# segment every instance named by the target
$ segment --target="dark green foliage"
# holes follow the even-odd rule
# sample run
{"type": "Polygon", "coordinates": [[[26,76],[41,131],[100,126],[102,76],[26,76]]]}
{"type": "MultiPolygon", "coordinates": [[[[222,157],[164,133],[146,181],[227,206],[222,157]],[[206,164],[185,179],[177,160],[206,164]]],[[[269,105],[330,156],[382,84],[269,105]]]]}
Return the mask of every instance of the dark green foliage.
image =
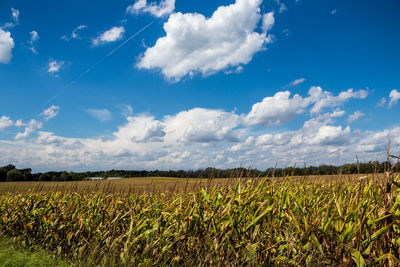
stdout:
{"type": "MultiPolygon", "coordinates": [[[[115,170],[77,173],[75,172],[58,172],[52,171],[44,173],[31,173],[31,169],[23,169],[19,170],[24,174],[22,178],[14,181],[80,181],[88,177],[120,177],[124,178],[141,177],[166,177],[189,178],[225,178],[240,177],[244,176],[249,177],[285,177],[286,175],[297,176],[322,175],[347,174],[358,174],[357,164],[346,164],[341,166],[323,165],[317,167],[313,166],[303,167],[269,168],[264,171],[253,169],[240,168],[226,169],[218,169],[209,167],[204,169],[192,170],[171,170],[167,171],[157,170],[152,171],[140,170],[115,170]]],[[[371,162],[359,164],[360,173],[383,173],[387,166],[387,162],[371,162]]],[[[15,165],[9,165],[4,167],[0,168],[0,182],[5,180],[2,176],[2,169],[8,171],[15,169],[15,165]]],[[[397,163],[397,169],[400,169],[400,163],[397,163]]]]}
{"type": "Polygon", "coordinates": [[[5,179],[9,182],[16,181],[22,181],[24,177],[24,174],[19,170],[15,169],[11,169],[11,170],[7,172],[7,179],[5,179]]]}
{"type": "Polygon", "coordinates": [[[7,177],[7,169],[3,167],[1,168],[0,169],[0,182],[2,182],[6,181],[7,177]]]}

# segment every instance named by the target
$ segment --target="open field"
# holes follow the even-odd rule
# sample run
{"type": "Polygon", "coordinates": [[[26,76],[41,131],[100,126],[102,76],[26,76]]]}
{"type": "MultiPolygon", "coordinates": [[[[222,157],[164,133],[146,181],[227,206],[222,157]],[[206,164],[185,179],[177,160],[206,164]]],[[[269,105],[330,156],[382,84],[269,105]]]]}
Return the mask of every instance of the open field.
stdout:
{"type": "Polygon", "coordinates": [[[23,192],[27,191],[42,192],[58,191],[65,192],[95,192],[102,191],[110,193],[153,192],[176,191],[187,190],[191,191],[213,185],[224,186],[236,183],[237,179],[190,179],[180,178],[158,177],[148,177],[144,178],[128,178],[117,180],[86,181],[64,182],[8,182],[0,183],[0,193],[9,192],[23,192]]]}
{"type": "MultiPolygon", "coordinates": [[[[0,183],[0,194],[6,192],[23,192],[27,191],[44,192],[54,191],[69,192],[95,192],[102,191],[111,193],[150,192],[177,191],[195,191],[201,188],[211,187],[215,186],[219,187],[223,187],[235,185],[239,180],[238,178],[204,179],[193,179],[161,177],[146,177],[144,178],[129,178],[117,180],[86,181],[64,182],[6,182],[0,183]]],[[[298,176],[290,177],[290,182],[304,183],[351,183],[358,182],[360,177],[368,176],[369,179],[381,181],[385,176],[382,174],[354,174],[352,175],[298,176]]],[[[278,181],[284,178],[270,178],[278,181]]]]}
{"type": "MultiPolygon", "coordinates": [[[[81,266],[92,265],[114,266],[163,265],[301,265],[320,266],[344,264],[362,266],[366,264],[391,265],[400,264],[400,189],[387,183],[384,178],[341,177],[305,177],[261,179],[224,180],[230,184],[197,184],[197,188],[184,187],[185,179],[181,183],[179,189],[161,191],[157,190],[122,192],[115,192],[116,184],[130,182],[136,179],[112,181],[114,186],[109,186],[109,190],[87,191],[86,182],[69,189],[49,192],[30,191],[20,192],[3,192],[0,196],[0,232],[9,237],[13,237],[28,248],[39,246],[81,266]]],[[[135,183],[157,184],[139,179],[135,183]]],[[[172,179],[170,184],[174,184],[178,180],[172,179]]]]}

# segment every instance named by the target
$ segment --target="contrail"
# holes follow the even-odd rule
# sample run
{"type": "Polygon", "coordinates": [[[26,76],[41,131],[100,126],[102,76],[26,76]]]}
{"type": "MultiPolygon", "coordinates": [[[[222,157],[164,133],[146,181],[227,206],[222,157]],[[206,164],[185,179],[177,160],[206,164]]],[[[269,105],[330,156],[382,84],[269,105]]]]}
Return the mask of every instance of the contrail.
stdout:
{"type": "Polygon", "coordinates": [[[50,103],[61,94],[64,90],[69,88],[73,85],[79,80],[95,68],[100,64],[108,57],[115,53],[117,51],[132,39],[138,35],[154,23],[152,22],[151,22],[145,26],[138,31],[123,42],[111,51],[101,59],[83,72],[76,78],[73,80],[67,85],[60,90],[52,97],[44,103],[42,107],[38,109],[35,113],[36,114],[40,111],[46,106],[50,103]]]}

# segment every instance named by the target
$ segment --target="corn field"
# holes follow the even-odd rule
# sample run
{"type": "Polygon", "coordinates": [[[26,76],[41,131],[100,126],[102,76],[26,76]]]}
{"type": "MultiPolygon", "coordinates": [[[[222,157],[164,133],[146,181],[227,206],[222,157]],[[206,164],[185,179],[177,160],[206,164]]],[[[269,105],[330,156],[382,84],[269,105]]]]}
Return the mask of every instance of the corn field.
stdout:
{"type": "Polygon", "coordinates": [[[212,186],[195,191],[132,193],[127,194],[103,192],[44,192],[4,193],[0,195],[0,232],[29,248],[39,246],[82,266],[102,265],[106,266],[195,265],[299,265],[320,266],[345,264],[350,266],[383,265],[400,265],[400,190],[393,186],[387,187],[388,183],[364,179],[356,183],[304,183],[292,181],[288,178],[277,181],[266,178],[244,180],[231,187],[212,186]]]}

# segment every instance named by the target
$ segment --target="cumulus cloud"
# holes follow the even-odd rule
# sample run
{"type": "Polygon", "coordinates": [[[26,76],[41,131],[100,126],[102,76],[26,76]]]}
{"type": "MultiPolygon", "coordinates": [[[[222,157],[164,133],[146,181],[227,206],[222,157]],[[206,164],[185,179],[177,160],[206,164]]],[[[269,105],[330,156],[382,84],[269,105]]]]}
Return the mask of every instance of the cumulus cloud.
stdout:
{"type": "Polygon", "coordinates": [[[366,90],[360,90],[354,91],[353,89],[349,89],[346,91],[340,92],[336,97],[331,93],[327,91],[322,91],[321,87],[314,87],[312,92],[312,96],[317,99],[315,104],[310,111],[313,114],[319,114],[324,108],[329,107],[336,107],[341,105],[351,99],[364,99],[368,96],[369,92],[366,90]]]}
{"type": "Polygon", "coordinates": [[[52,74],[57,74],[61,69],[64,64],[64,62],[62,61],[53,60],[48,63],[47,73],[48,72],[52,74]]]}
{"type": "Polygon", "coordinates": [[[138,0],[133,4],[128,6],[126,10],[127,12],[131,14],[148,13],[156,17],[162,17],[166,16],[170,14],[174,11],[175,7],[175,0],[163,0],[158,3],[160,4],[158,4],[154,2],[149,3],[148,4],[146,0],[138,0]]]}
{"type": "Polygon", "coordinates": [[[341,106],[347,101],[352,98],[365,98],[368,94],[368,92],[364,90],[354,91],[351,89],[341,92],[335,97],[331,92],[323,91],[321,87],[311,87],[308,92],[308,97],[303,97],[297,94],[291,96],[291,92],[287,91],[283,91],[277,92],[273,97],[266,97],[260,102],[254,104],[248,114],[241,114],[242,122],[245,126],[266,126],[281,125],[291,120],[298,115],[304,113],[309,106],[313,106],[309,110],[310,114],[314,116],[320,114],[324,108],[341,106]]]}
{"type": "Polygon", "coordinates": [[[128,122],[125,126],[119,127],[118,131],[114,134],[118,139],[123,140],[130,142],[140,143],[155,142],[161,142],[166,133],[165,133],[163,124],[152,116],[142,115],[134,117],[127,117],[128,122]]]}
{"type": "Polygon", "coordinates": [[[356,111],[348,117],[347,121],[349,124],[359,119],[365,115],[365,114],[360,111],[356,111]]]}
{"type": "Polygon", "coordinates": [[[92,40],[92,44],[95,46],[101,45],[103,44],[117,41],[123,38],[123,35],[125,31],[125,28],[122,26],[118,26],[120,27],[115,26],[106,31],[102,33],[97,37],[93,39],[92,40]]]}
{"type": "Polygon", "coordinates": [[[308,92],[308,97],[303,97],[297,94],[292,97],[290,91],[277,92],[274,96],[265,98],[260,102],[253,105],[251,110],[248,114],[243,116],[244,124],[248,126],[252,126],[259,125],[264,126],[281,125],[291,120],[296,116],[305,112],[307,107],[312,106],[310,110],[309,109],[311,115],[319,115],[323,109],[329,107],[338,107],[347,101],[352,98],[365,98],[367,94],[367,91],[361,90],[355,92],[351,89],[341,92],[336,97],[330,92],[324,91],[319,87],[311,87],[308,92]]]}
{"type": "Polygon", "coordinates": [[[397,104],[399,99],[400,99],[400,92],[397,91],[397,90],[393,90],[390,92],[389,99],[390,99],[389,102],[389,108],[390,108],[397,104]]]}
{"type": "Polygon", "coordinates": [[[13,125],[13,121],[7,116],[2,115],[4,116],[0,117],[0,130],[3,130],[13,125]]]}
{"type": "Polygon", "coordinates": [[[216,110],[199,108],[195,108],[190,110],[180,112],[174,116],[166,116],[165,121],[165,130],[167,134],[166,139],[173,142],[196,143],[209,143],[209,142],[226,140],[227,141],[234,141],[238,139],[238,133],[240,132],[233,130],[240,124],[240,117],[236,114],[220,110],[216,110]]]}
{"type": "Polygon", "coordinates": [[[87,109],[86,111],[92,116],[98,120],[102,122],[110,121],[112,118],[111,112],[107,109],[87,109]]]}
{"type": "MultiPolygon", "coordinates": [[[[36,170],[61,169],[83,170],[92,169],[124,168],[173,169],[181,168],[185,169],[212,166],[225,168],[250,165],[262,169],[273,166],[277,159],[283,167],[296,162],[316,165],[321,164],[341,164],[347,162],[352,162],[355,154],[359,155],[360,160],[370,160],[385,154],[384,145],[390,137],[393,151],[400,151],[400,127],[378,131],[353,130],[348,126],[342,124],[338,119],[347,113],[335,105],[328,105],[323,108],[331,111],[323,113],[308,113],[318,102],[327,97],[338,97],[341,93],[335,95],[318,87],[312,87],[306,96],[293,95],[286,91],[270,96],[258,103],[258,107],[246,114],[215,109],[195,108],[168,115],[158,119],[148,114],[131,115],[131,110],[127,114],[127,121],[109,135],[90,138],[67,138],[50,132],[36,131],[43,127],[41,122],[34,120],[25,123],[19,120],[14,123],[6,116],[0,117],[0,125],[4,124],[25,127],[25,131],[18,134],[14,140],[0,140],[0,154],[8,156],[0,159],[0,165],[10,163],[30,165],[36,170]],[[309,116],[300,127],[288,130],[283,127],[271,129],[267,126],[295,117],[300,112],[309,116]],[[268,109],[270,105],[284,108],[273,116],[268,109]],[[245,119],[258,117],[262,119],[251,121],[245,119]],[[25,153],[11,153],[18,150],[25,153]],[[292,109],[294,105],[299,111],[292,109]]],[[[347,94],[361,96],[362,93],[343,91],[347,94]]]]}
{"type": "Polygon", "coordinates": [[[288,159],[282,158],[282,155],[286,155],[290,158],[294,159],[298,158],[298,153],[304,153],[308,155],[300,160],[304,161],[307,159],[311,161],[315,161],[320,162],[321,153],[327,156],[327,158],[332,157],[334,158],[340,156],[340,154],[336,155],[331,153],[333,151],[344,151],[346,147],[352,140],[351,131],[349,127],[344,128],[341,126],[329,125],[333,123],[333,118],[343,115],[343,112],[337,111],[331,113],[327,113],[309,120],[304,123],[303,127],[298,130],[290,131],[286,131],[274,134],[267,134],[258,136],[255,141],[255,145],[251,148],[263,151],[268,151],[276,156],[276,159],[282,160],[287,162],[288,159]],[[317,156],[313,154],[317,152],[317,156]]]}
{"type": "Polygon", "coordinates": [[[308,107],[308,100],[304,98],[297,94],[290,98],[291,94],[288,90],[283,92],[277,92],[274,96],[265,98],[260,102],[253,105],[251,111],[245,116],[244,121],[245,125],[249,126],[260,125],[264,126],[279,125],[283,124],[292,119],[297,115],[304,112],[307,105],[308,107]]]}
{"type": "Polygon", "coordinates": [[[289,165],[306,163],[315,165],[322,164],[341,164],[354,161],[354,155],[358,153],[360,160],[384,159],[384,145],[391,137],[393,151],[397,151],[400,147],[400,127],[379,131],[351,131],[350,128],[325,122],[314,118],[306,122],[300,129],[291,131],[284,131],[277,133],[255,134],[234,143],[219,142],[212,146],[204,146],[200,143],[195,143],[183,146],[178,143],[165,143],[166,136],[162,137],[162,132],[158,138],[146,140],[145,135],[137,136],[132,141],[132,135],[128,132],[126,138],[114,136],[114,139],[104,138],[89,138],[85,139],[61,137],[49,132],[39,132],[37,137],[5,142],[0,140],[0,154],[7,155],[7,159],[0,159],[0,163],[13,162],[17,164],[25,163],[37,170],[47,170],[51,169],[92,170],[117,168],[176,169],[180,168],[187,169],[198,168],[210,166],[225,168],[241,166],[252,166],[262,169],[273,166],[278,159],[280,166],[284,167],[289,165]],[[24,153],[10,153],[17,149],[23,149],[24,153]]]}
{"type": "Polygon", "coordinates": [[[52,105],[52,106],[47,109],[44,110],[43,113],[39,114],[44,118],[44,120],[48,121],[53,118],[57,116],[59,111],[59,106],[52,105]]]}
{"type": "Polygon", "coordinates": [[[275,22],[274,12],[270,12],[263,15],[262,25],[262,29],[264,33],[265,33],[271,30],[275,22]]]}
{"type": "Polygon", "coordinates": [[[330,126],[326,125],[319,128],[314,138],[311,140],[312,142],[311,144],[333,145],[341,145],[345,144],[348,140],[348,137],[350,133],[350,127],[346,127],[345,129],[342,129],[342,126],[330,126]]]}
{"type": "Polygon", "coordinates": [[[30,134],[31,134],[37,130],[43,127],[43,123],[38,121],[34,119],[32,119],[25,125],[25,129],[24,132],[20,133],[18,133],[15,137],[16,140],[24,139],[30,136],[30,134]]]}
{"type": "MultiPolygon", "coordinates": [[[[178,81],[187,75],[191,76],[197,73],[204,75],[209,75],[222,70],[249,63],[254,54],[264,49],[266,44],[272,41],[270,37],[266,32],[261,33],[255,32],[261,18],[260,9],[261,0],[237,0],[234,4],[219,7],[209,18],[197,13],[172,13],[164,26],[166,35],[158,39],[153,47],[148,48],[140,59],[136,66],[140,69],[159,69],[166,78],[174,81],[178,81]]],[[[265,17],[263,29],[267,30],[271,28],[274,22],[271,14],[265,17]]]]}
{"type": "Polygon", "coordinates": [[[340,126],[327,125],[333,123],[333,118],[343,116],[344,112],[339,110],[333,112],[324,114],[306,121],[301,129],[294,131],[288,131],[275,134],[270,134],[260,135],[256,140],[256,144],[260,146],[280,146],[287,145],[293,148],[300,145],[336,145],[345,143],[350,132],[350,128],[348,127],[344,129],[340,126]]]}
{"type": "Polygon", "coordinates": [[[4,31],[1,27],[0,30],[0,63],[5,63],[3,64],[9,63],[12,57],[12,50],[14,47],[14,41],[12,37],[11,38],[11,33],[7,31],[4,31]]]}

